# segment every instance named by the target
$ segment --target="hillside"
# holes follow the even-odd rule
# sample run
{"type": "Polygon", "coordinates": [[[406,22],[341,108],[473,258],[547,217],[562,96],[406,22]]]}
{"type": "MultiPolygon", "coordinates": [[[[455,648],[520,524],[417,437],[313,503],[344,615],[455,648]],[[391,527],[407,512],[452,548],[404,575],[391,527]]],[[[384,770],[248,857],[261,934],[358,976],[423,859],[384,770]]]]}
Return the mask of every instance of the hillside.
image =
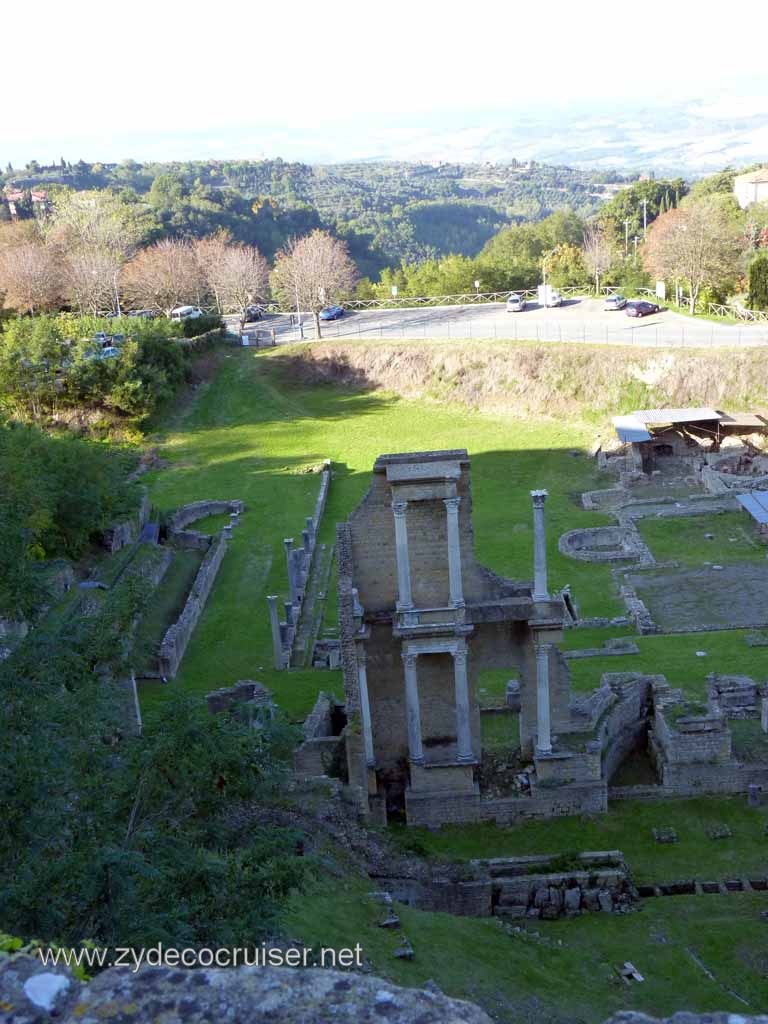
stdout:
{"type": "MultiPolygon", "coordinates": [[[[179,209],[179,228],[189,219],[182,207],[195,203],[195,224],[221,209],[233,220],[230,231],[238,218],[253,217],[277,222],[276,245],[283,235],[321,224],[348,238],[361,263],[365,249],[363,272],[370,275],[387,266],[457,253],[473,257],[498,230],[512,223],[543,218],[555,210],[569,208],[587,217],[629,180],[622,175],[513,160],[505,164],[370,162],[315,165],[280,160],[238,161],[219,160],[141,164],[128,159],[118,164],[69,162],[63,157],[58,164],[43,166],[32,160],[24,170],[9,168],[0,178],[0,184],[16,189],[117,189],[157,208],[171,197],[179,209]]],[[[9,214],[4,204],[0,204],[0,216],[9,214]]]]}

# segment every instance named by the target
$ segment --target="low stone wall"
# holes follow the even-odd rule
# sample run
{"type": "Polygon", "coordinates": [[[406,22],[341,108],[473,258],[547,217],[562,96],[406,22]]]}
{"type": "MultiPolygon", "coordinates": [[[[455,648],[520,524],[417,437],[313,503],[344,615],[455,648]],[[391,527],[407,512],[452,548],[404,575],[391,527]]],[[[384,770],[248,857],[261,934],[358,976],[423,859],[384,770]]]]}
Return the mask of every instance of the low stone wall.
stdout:
{"type": "Polygon", "coordinates": [[[653,562],[653,558],[633,524],[579,529],[569,531],[560,536],[558,543],[559,551],[566,556],[577,560],[602,563],[621,562],[635,562],[646,564],[653,562]]]}
{"type": "Polygon", "coordinates": [[[252,680],[245,680],[236,682],[232,687],[221,688],[206,695],[206,700],[209,712],[215,714],[231,710],[245,704],[260,707],[269,708],[273,706],[272,697],[269,691],[261,684],[252,680]]]}
{"type": "Polygon", "coordinates": [[[159,653],[159,667],[160,675],[166,678],[174,678],[210,592],[227,548],[226,538],[222,534],[215,538],[210,545],[196,576],[183,610],[178,620],[167,631],[161,643],[159,653]]]}
{"type": "Polygon", "coordinates": [[[211,543],[211,535],[192,530],[185,529],[189,524],[209,516],[222,514],[239,515],[244,511],[244,504],[242,500],[203,500],[184,505],[175,512],[168,523],[168,536],[174,545],[181,548],[206,550],[211,543]]]}
{"type": "Polygon", "coordinates": [[[373,879],[380,888],[388,892],[394,900],[420,910],[448,913],[458,916],[487,917],[492,914],[492,897],[493,885],[490,877],[457,880],[445,877],[419,878],[397,877],[373,875],[373,879]]]}
{"type": "Polygon", "coordinates": [[[110,553],[114,553],[126,546],[137,541],[143,527],[148,520],[151,508],[149,497],[146,488],[143,488],[139,507],[135,514],[119,520],[110,525],[102,534],[102,544],[110,553]]]}
{"type": "Polygon", "coordinates": [[[474,866],[488,871],[492,880],[492,898],[493,912],[496,916],[553,920],[563,916],[576,916],[584,912],[619,912],[629,910],[639,898],[621,851],[579,853],[568,866],[558,866],[558,858],[554,856],[508,858],[472,862],[474,866]]]}
{"type": "Polygon", "coordinates": [[[495,822],[501,826],[516,825],[524,822],[583,813],[604,813],[607,809],[607,788],[604,781],[594,781],[575,785],[563,785],[538,788],[535,793],[528,796],[483,798],[479,792],[459,792],[447,791],[438,796],[433,793],[423,795],[406,789],[408,824],[429,827],[452,823],[495,822]]]}
{"type": "Polygon", "coordinates": [[[302,727],[304,741],[294,752],[293,758],[294,770],[301,774],[312,776],[325,775],[330,762],[336,755],[343,740],[340,735],[334,735],[334,713],[344,707],[337,702],[334,694],[320,693],[312,710],[305,720],[302,727]]]}

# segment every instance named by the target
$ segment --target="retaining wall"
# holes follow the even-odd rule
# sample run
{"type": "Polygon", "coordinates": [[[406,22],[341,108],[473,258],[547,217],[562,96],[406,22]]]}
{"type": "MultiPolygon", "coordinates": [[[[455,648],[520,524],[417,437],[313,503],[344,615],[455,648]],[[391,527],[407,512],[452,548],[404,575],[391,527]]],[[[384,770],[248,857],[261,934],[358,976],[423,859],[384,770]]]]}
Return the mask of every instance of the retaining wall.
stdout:
{"type": "Polygon", "coordinates": [[[159,667],[160,675],[167,678],[174,678],[214,582],[227,547],[224,535],[219,535],[211,543],[196,576],[183,610],[178,620],[167,631],[160,646],[159,657],[159,667]]]}

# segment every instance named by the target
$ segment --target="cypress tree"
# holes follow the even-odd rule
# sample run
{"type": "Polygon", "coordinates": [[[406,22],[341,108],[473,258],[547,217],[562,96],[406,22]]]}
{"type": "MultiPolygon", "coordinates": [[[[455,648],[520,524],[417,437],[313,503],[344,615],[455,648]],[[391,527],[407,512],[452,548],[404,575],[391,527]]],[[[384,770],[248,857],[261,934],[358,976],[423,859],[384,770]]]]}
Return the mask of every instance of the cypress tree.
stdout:
{"type": "Polygon", "coordinates": [[[749,266],[749,292],[748,303],[750,309],[764,310],[768,309],[768,253],[763,252],[756,255],[749,266]]]}

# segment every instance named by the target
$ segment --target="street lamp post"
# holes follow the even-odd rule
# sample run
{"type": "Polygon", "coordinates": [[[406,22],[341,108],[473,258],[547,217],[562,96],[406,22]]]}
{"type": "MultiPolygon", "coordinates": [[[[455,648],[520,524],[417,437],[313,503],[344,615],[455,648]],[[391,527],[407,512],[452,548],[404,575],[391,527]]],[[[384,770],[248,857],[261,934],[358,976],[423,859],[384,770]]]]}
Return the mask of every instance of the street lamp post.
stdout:
{"type": "Polygon", "coordinates": [[[629,225],[630,221],[628,218],[624,220],[625,232],[625,248],[624,252],[625,258],[628,256],[629,234],[629,225]]]}
{"type": "Polygon", "coordinates": [[[642,199],[643,211],[643,237],[645,241],[647,234],[647,199],[642,199]]]}
{"type": "Polygon", "coordinates": [[[635,235],[633,239],[634,247],[634,253],[635,259],[637,256],[637,245],[639,240],[639,236],[635,235]]]}

